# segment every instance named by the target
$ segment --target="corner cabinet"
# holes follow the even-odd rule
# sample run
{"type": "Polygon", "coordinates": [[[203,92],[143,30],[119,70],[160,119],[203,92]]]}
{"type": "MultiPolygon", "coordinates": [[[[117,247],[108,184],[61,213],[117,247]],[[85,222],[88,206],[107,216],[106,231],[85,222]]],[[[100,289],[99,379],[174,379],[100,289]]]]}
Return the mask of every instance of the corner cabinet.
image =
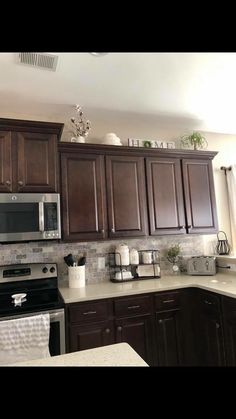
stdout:
{"type": "Polygon", "coordinates": [[[0,192],[57,192],[59,183],[58,176],[58,150],[57,146],[64,124],[18,120],[4,119],[0,119],[0,192]]]}
{"type": "Polygon", "coordinates": [[[215,233],[217,229],[217,222],[213,175],[211,161],[217,153],[205,151],[162,149],[152,149],[110,146],[94,144],[59,143],[61,170],[61,183],[63,226],[63,239],[67,241],[86,240],[97,240],[109,238],[136,237],[151,235],[182,234],[197,233],[204,234],[215,233]]]}

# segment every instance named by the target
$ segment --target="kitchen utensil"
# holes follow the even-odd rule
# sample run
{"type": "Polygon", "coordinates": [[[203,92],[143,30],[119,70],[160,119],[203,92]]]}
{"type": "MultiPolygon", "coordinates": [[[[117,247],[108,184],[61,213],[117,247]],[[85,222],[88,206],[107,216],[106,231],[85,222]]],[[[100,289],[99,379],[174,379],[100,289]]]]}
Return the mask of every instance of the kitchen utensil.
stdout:
{"type": "Polygon", "coordinates": [[[84,266],[86,263],[86,257],[81,257],[78,262],[78,266],[84,266]]]}
{"type": "Polygon", "coordinates": [[[68,254],[68,255],[64,257],[64,261],[66,262],[67,266],[74,266],[75,261],[72,254],[68,254]]]}
{"type": "Polygon", "coordinates": [[[217,235],[218,242],[216,248],[216,252],[220,255],[228,255],[230,252],[230,245],[229,245],[227,237],[225,232],[223,231],[219,231],[217,235]],[[221,232],[224,236],[224,239],[219,239],[219,235],[221,232]]]}

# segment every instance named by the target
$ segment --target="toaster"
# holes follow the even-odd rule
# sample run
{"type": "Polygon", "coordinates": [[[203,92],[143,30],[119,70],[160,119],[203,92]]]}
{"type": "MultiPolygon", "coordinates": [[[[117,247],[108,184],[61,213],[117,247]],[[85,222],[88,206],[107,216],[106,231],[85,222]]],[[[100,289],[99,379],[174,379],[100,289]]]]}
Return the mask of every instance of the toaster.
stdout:
{"type": "Polygon", "coordinates": [[[216,273],[216,257],[214,256],[195,256],[190,258],[187,262],[187,273],[190,275],[215,275],[216,273]]]}

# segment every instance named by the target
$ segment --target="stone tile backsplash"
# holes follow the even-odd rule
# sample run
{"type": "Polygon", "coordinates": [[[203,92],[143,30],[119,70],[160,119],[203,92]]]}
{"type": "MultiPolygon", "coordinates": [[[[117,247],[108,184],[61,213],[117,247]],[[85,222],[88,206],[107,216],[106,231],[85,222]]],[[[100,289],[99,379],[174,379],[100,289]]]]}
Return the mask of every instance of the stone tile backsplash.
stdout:
{"type": "Polygon", "coordinates": [[[145,238],[117,240],[98,242],[64,243],[52,242],[34,242],[26,243],[6,244],[0,245],[0,265],[39,262],[52,262],[58,264],[59,279],[64,279],[67,275],[67,267],[63,259],[67,254],[72,253],[75,257],[79,257],[86,253],[87,260],[86,269],[86,283],[93,283],[110,280],[109,272],[108,259],[107,253],[114,251],[116,246],[121,243],[126,243],[130,249],[134,248],[138,250],[154,249],[158,249],[160,253],[160,259],[161,273],[164,274],[171,272],[171,264],[165,259],[164,254],[166,249],[171,246],[177,244],[181,245],[182,253],[181,251],[183,269],[187,258],[196,255],[200,255],[204,254],[204,245],[203,236],[198,235],[194,236],[186,236],[182,237],[181,236],[160,236],[155,238],[149,237],[145,238]],[[105,257],[105,267],[101,269],[98,265],[98,257],[105,257]]]}

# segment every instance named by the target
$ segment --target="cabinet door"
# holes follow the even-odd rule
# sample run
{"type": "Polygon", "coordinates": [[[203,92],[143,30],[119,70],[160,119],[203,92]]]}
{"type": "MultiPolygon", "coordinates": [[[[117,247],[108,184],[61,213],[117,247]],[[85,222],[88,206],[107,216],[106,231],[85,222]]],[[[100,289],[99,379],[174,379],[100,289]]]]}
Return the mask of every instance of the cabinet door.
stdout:
{"type": "Polygon", "coordinates": [[[199,323],[200,333],[199,340],[200,352],[200,364],[204,366],[225,366],[224,353],[223,338],[222,323],[219,315],[213,314],[201,313],[199,317],[200,325],[199,323]]]}
{"type": "Polygon", "coordinates": [[[146,161],[148,200],[150,227],[150,235],[167,234],[181,234],[186,233],[182,184],[180,159],[156,158],[147,158],[146,161]]]}
{"type": "Polygon", "coordinates": [[[104,201],[104,160],[103,156],[89,154],[63,153],[61,156],[62,208],[63,212],[63,238],[66,240],[85,240],[90,239],[97,240],[105,237],[105,224],[104,201]]]}
{"type": "Polygon", "coordinates": [[[35,133],[19,132],[17,135],[18,159],[17,192],[57,192],[57,136],[53,134],[35,133]]]}
{"type": "Polygon", "coordinates": [[[183,326],[182,325],[181,315],[181,311],[177,309],[177,310],[162,312],[155,312],[155,333],[157,353],[157,366],[179,366],[184,365],[183,354],[183,347],[184,343],[182,333],[183,326]]]}
{"type": "Polygon", "coordinates": [[[212,164],[211,160],[183,159],[183,172],[184,188],[186,204],[187,223],[188,233],[213,233],[217,231],[218,227],[216,209],[213,174],[212,169],[212,164]]]}
{"type": "Polygon", "coordinates": [[[0,192],[11,192],[12,190],[12,165],[11,144],[11,133],[2,131],[1,133],[0,131],[0,192]]]}
{"type": "Polygon", "coordinates": [[[83,325],[79,325],[73,324],[75,325],[70,326],[69,333],[69,351],[72,352],[94,348],[112,344],[114,343],[114,335],[113,322],[107,321],[103,321],[105,322],[101,322],[83,325]]]}
{"type": "Polygon", "coordinates": [[[225,343],[226,361],[227,366],[236,366],[236,302],[234,298],[222,297],[223,308],[224,330],[225,343]]]}
{"type": "Polygon", "coordinates": [[[150,314],[145,316],[139,316],[116,320],[116,343],[125,342],[129,344],[149,365],[153,365],[153,351],[152,328],[152,318],[150,314]]]}
{"type": "Polygon", "coordinates": [[[142,236],[146,235],[147,231],[146,200],[145,192],[144,169],[144,160],[142,157],[110,156],[106,156],[106,175],[107,189],[108,211],[109,237],[123,237],[142,236]]]}

